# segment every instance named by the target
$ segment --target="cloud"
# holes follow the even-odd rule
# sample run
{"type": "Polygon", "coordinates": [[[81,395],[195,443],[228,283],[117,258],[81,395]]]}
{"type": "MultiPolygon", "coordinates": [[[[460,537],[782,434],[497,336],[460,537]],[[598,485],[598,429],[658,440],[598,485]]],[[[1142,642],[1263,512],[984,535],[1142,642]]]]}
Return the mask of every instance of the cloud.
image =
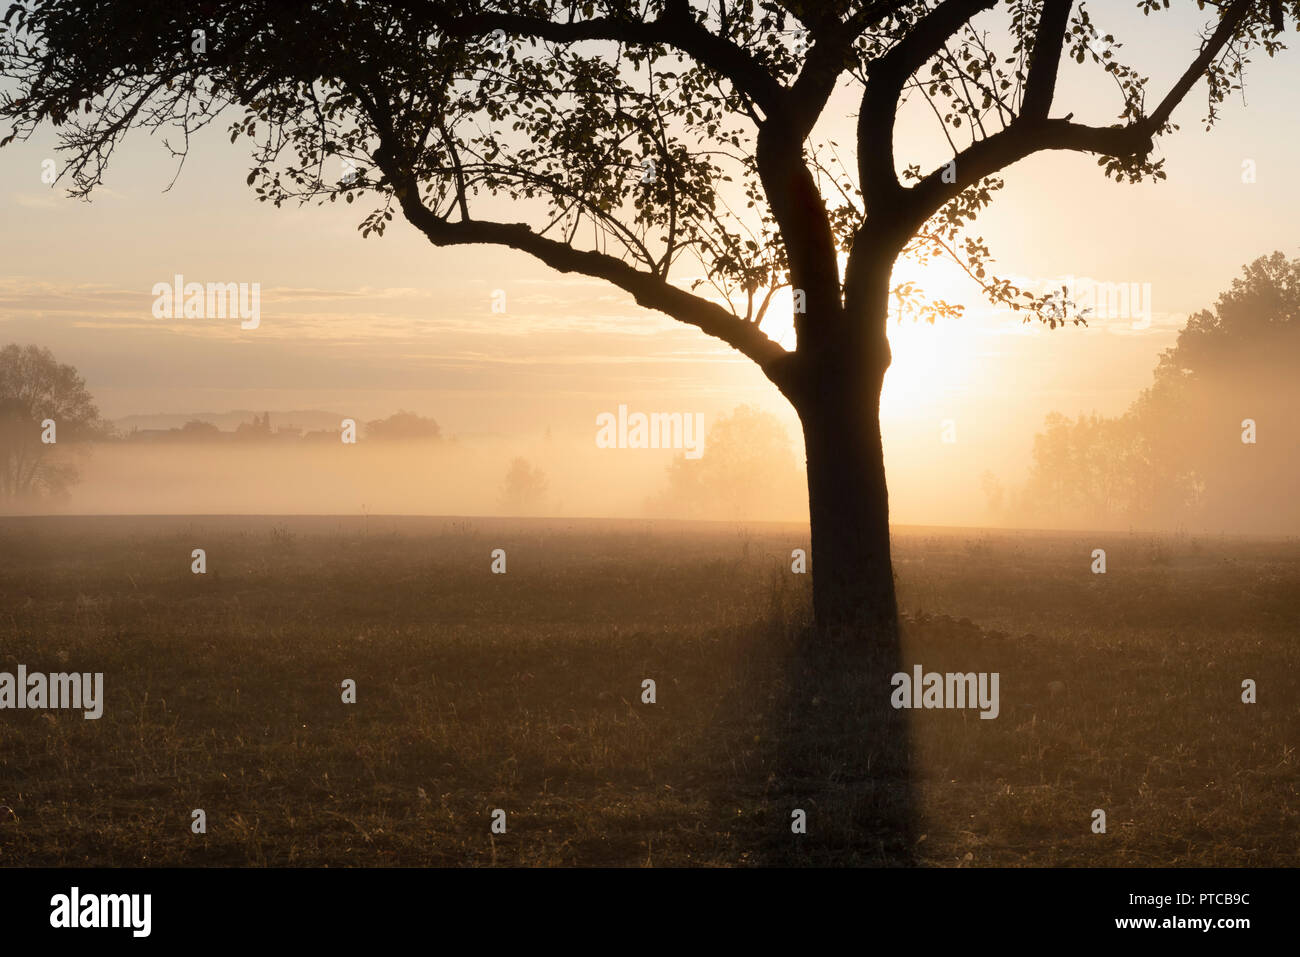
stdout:
{"type": "Polygon", "coordinates": [[[52,195],[48,194],[11,193],[11,201],[16,205],[26,208],[42,210],[50,210],[66,208],[68,200],[63,194],[52,195]]]}

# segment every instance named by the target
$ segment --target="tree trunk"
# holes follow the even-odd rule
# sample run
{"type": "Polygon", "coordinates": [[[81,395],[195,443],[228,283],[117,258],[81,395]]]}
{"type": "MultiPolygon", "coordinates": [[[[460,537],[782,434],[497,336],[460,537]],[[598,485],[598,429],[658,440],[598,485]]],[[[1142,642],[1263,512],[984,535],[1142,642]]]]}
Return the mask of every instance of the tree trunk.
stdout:
{"type": "MultiPolygon", "coordinates": [[[[880,393],[889,359],[882,307],[877,324],[857,339],[859,348],[844,340],[820,351],[803,368],[804,377],[792,398],[801,420],[806,449],[811,527],[812,579],[816,624],[791,671],[791,726],[812,730],[821,744],[813,755],[805,747],[787,755],[785,767],[797,782],[832,768],[841,790],[828,796],[825,809],[843,817],[856,861],[872,865],[912,863],[919,833],[907,712],[891,707],[891,679],[903,666],[890,548],[887,492],[879,418],[880,393]]],[[[844,844],[842,832],[827,839],[844,844]]],[[[844,854],[842,845],[827,854],[844,854]]]]}
{"type": "Polygon", "coordinates": [[[887,646],[897,638],[897,608],[890,550],[887,489],[879,417],[880,393],[890,356],[881,321],[879,325],[881,345],[874,349],[841,349],[816,367],[809,386],[796,401],[805,440],[810,512],[814,613],[819,627],[880,640],[887,646]]]}

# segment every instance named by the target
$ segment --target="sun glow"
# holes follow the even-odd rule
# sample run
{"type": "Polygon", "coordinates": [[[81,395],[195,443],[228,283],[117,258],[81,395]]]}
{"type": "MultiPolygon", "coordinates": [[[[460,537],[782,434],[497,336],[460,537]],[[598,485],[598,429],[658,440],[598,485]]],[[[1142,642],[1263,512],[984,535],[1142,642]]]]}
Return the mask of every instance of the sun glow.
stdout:
{"type": "Polygon", "coordinates": [[[899,314],[897,301],[891,305],[887,334],[891,345],[892,361],[886,377],[881,400],[882,416],[906,417],[933,400],[938,393],[960,389],[970,383],[977,360],[975,353],[977,316],[971,314],[971,307],[978,305],[979,290],[957,267],[939,261],[922,266],[912,262],[902,261],[896,265],[892,279],[894,288],[906,283],[912,283],[924,301],[939,300],[966,308],[961,317],[940,317],[931,322],[912,314],[899,314]]]}
{"type": "MultiPolygon", "coordinates": [[[[881,405],[882,415],[906,418],[940,393],[968,385],[978,362],[975,352],[978,318],[971,310],[981,304],[978,287],[954,265],[935,261],[923,266],[910,261],[899,261],[891,277],[894,288],[910,282],[924,301],[942,300],[950,304],[966,306],[966,314],[957,318],[939,318],[931,323],[913,314],[899,315],[897,302],[892,302],[887,331],[893,360],[884,384],[881,405]]],[[[789,350],[796,344],[793,320],[793,298],[788,288],[776,293],[761,326],[763,332],[789,350]]]]}

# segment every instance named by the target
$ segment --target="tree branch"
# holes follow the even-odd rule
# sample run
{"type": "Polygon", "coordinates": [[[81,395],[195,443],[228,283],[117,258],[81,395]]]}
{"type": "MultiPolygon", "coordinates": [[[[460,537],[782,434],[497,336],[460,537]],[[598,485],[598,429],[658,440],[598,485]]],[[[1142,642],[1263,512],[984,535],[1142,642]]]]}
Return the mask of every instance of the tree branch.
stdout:
{"type": "MultiPolygon", "coordinates": [[[[966,148],[955,157],[955,173],[949,182],[944,181],[945,166],[937,168],[904,193],[904,222],[909,234],[960,192],[1001,169],[1041,150],[1068,150],[1117,157],[1146,156],[1154,146],[1154,139],[1166,126],[1173,111],[1232,38],[1252,8],[1252,0],[1235,0],[1199,53],[1151,114],[1125,126],[1095,127],[1023,112],[1005,129],[966,148]]],[[[1051,93],[1035,93],[1027,83],[1026,104],[1032,99],[1038,110],[1045,99],[1050,105],[1051,93]]],[[[1049,74],[1042,65],[1033,82],[1045,82],[1049,74]]]]}
{"type": "Polygon", "coordinates": [[[1061,54],[1073,0],[1047,0],[1041,12],[1033,50],[1030,57],[1024,96],[1021,107],[1020,116],[1044,120],[1047,116],[1054,97],[1061,54]]]}
{"type": "Polygon", "coordinates": [[[721,306],[687,292],[650,273],[640,271],[613,256],[593,250],[576,250],[566,243],[541,236],[524,223],[506,223],[477,220],[449,222],[441,218],[420,201],[418,185],[382,152],[376,154],[377,163],[392,183],[406,219],[437,246],[473,244],[503,245],[529,254],[561,273],[577,273],[607,281],[630,293],[638,304],[664,313],[720,339],[758,364],[778,387],[784,387],[790,354],[760,331],[756,324],[743,322],[721,306]]]}
{"type": "Polygon", "coordinates": [[[639,45],[665,45],[681,50],[703,66],[725,77],[770,115],[781,108],[786,91],[764,66],[747,51],[726,38],[712,33],[693,17],[687,3],[670,3],[655,20],[625,20],[603,17],[561,23],[537,16],[507,13],[483,13],[453,16],[438,7],[403,0],[397,4],[414,15],[426,19],[449,36],[463,39],[489,35],[498,30],[514,36],[529,36],[560,43],[600,40],[639,45]]]}
{"type": "Polygon", "coordinates": [[[902,189],[896,174],[893,138],[896,113],[901,92],[909,77],[944,46],[947,40],[974,16],[996,5],[997,0],[945,0],[913,26],[886,54],[871,64],[858,116],[857,132],[860,182],[866,201],[869,215],[891,205],[902,189]]]}

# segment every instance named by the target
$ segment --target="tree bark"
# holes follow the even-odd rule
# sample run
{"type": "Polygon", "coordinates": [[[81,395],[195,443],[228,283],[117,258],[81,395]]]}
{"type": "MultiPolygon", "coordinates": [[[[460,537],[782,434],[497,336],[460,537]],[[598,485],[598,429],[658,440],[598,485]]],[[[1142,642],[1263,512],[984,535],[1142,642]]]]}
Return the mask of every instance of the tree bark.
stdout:
{"type": "Polygon", "coordinates": [[[897,637],[897,609],[890,549],[887,488],[879,416],[881,388],[890,359],[883,314],[866,327],[879,330],[878,339],[873,345],[825,350],[821,361],[812,363],[806,387],[794,400],[801,422],[805,442],[810,514],[814,611],[819,628],[853,632],[865,638],[883,640],[886,646],[897,637]]]}

